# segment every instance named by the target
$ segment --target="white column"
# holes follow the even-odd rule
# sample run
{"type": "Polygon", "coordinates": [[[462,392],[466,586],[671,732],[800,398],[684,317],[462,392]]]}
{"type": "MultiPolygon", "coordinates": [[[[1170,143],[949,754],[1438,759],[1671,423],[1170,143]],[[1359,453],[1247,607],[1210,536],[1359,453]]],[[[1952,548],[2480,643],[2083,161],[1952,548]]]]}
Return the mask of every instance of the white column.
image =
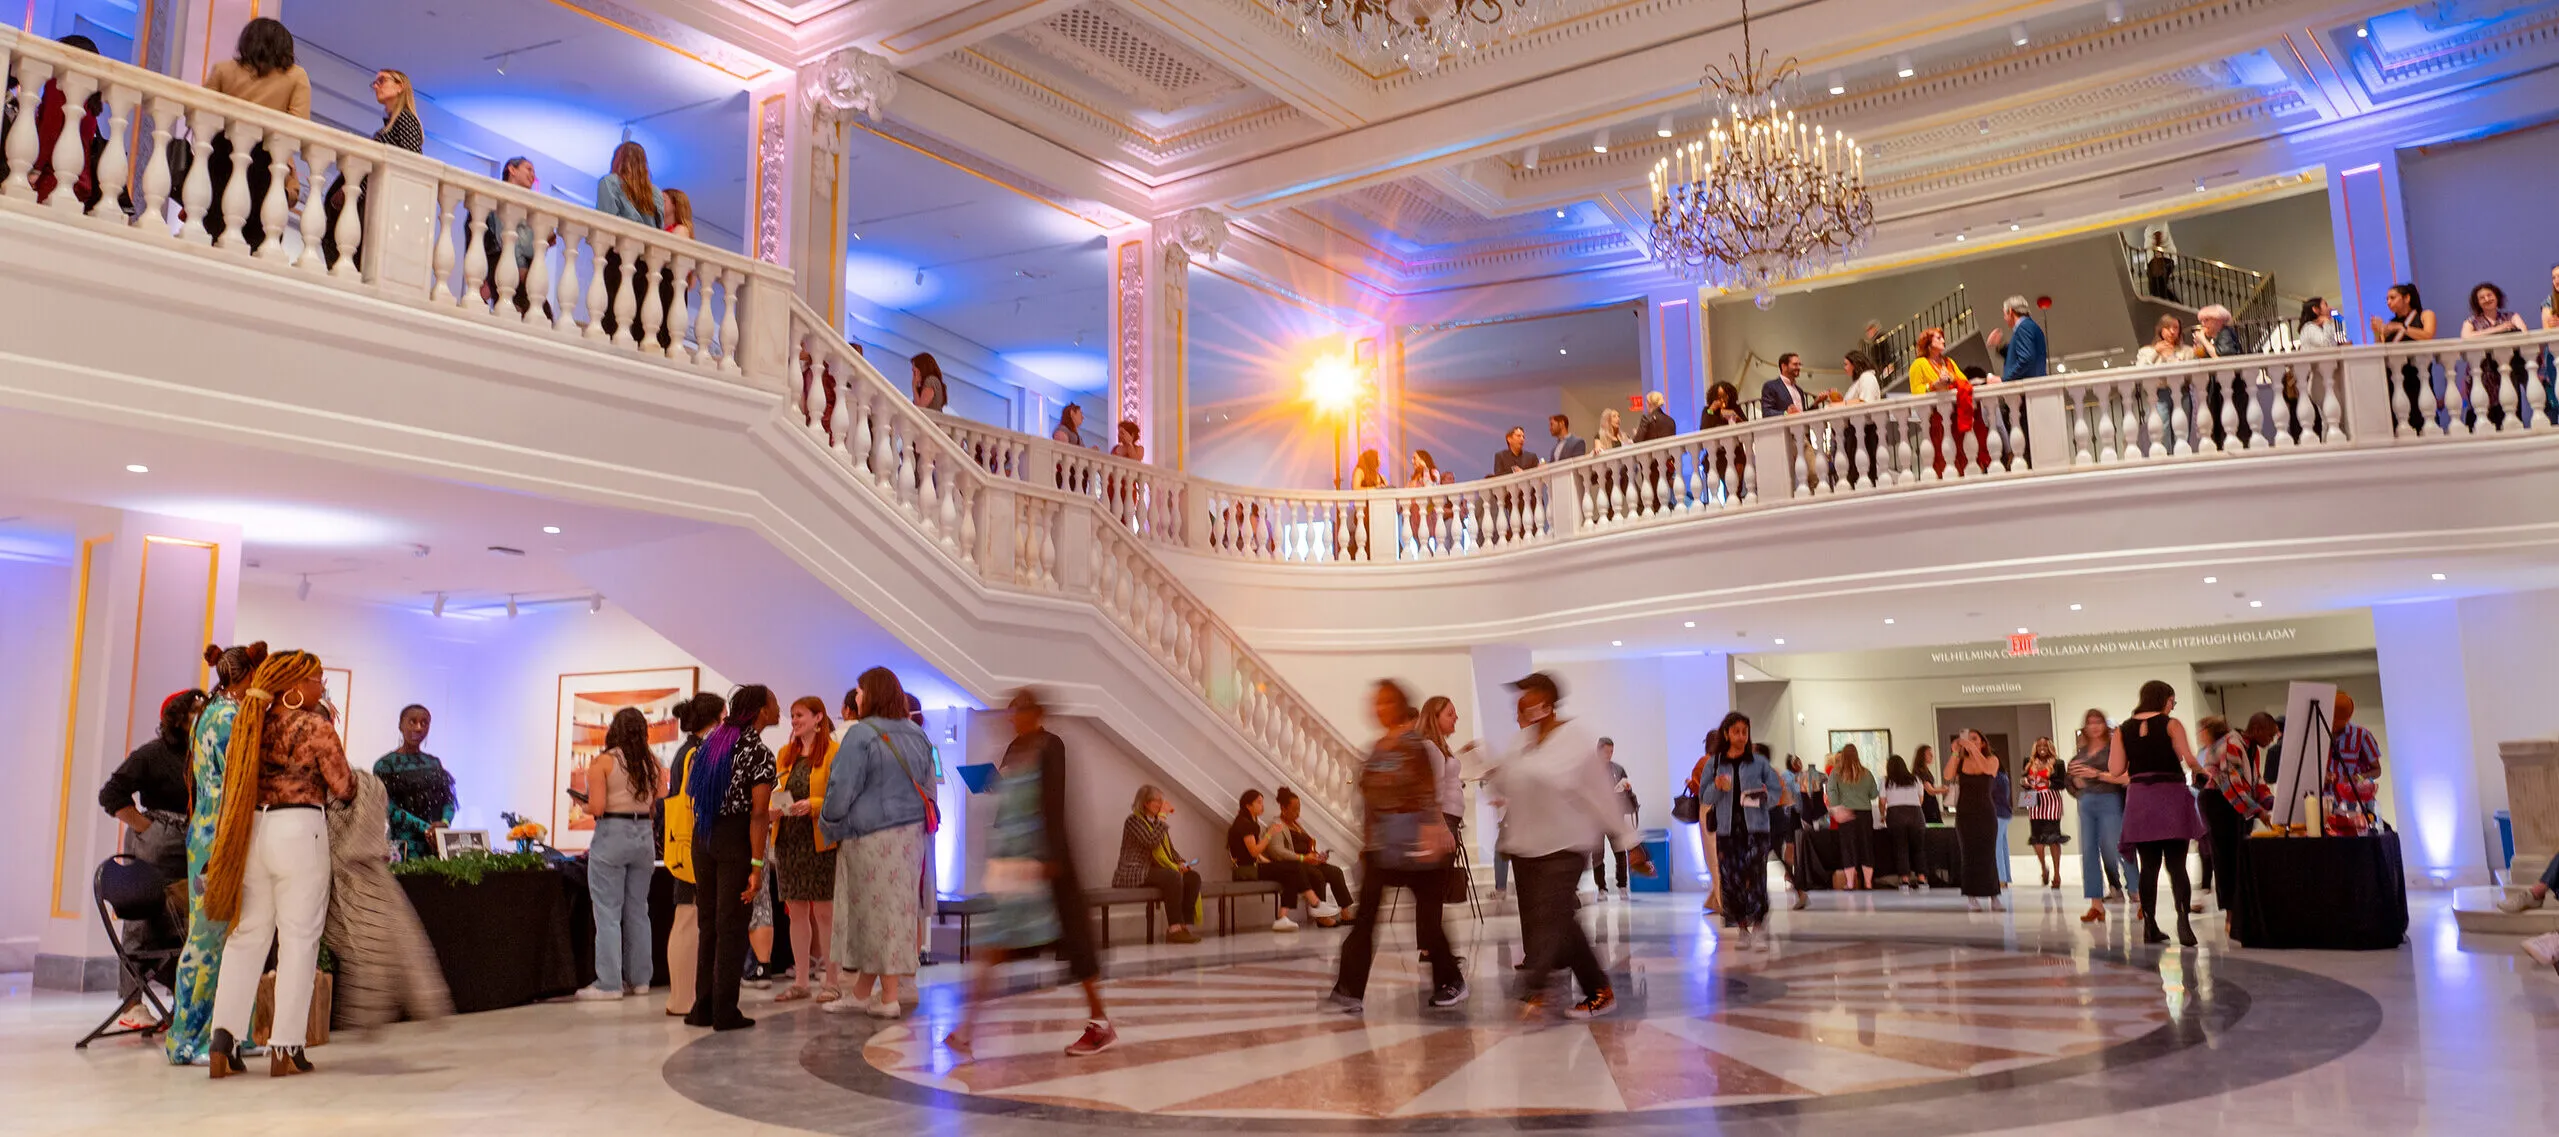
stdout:
{"type": "MultiPolygon", "coordinates": [[[[1728,653],[1712,652],[1695,655],[1662,657],[1664,735],[1670,747],[1666,784],[1641,788],[1640,798],[1667,802],[1680,793],[1706,738],[1732,708],[1731,659],[1728,653]]],[[[1669,867],[1674,891],[1704,891],[1705,866],[1697,825],[1673,824],[1671,830],[1669,867]]],[[[1776,738],[1777,724],[1754,724],[1767,737],[1776,738]]]]}
{"type": "MultiPolygon", "coordinates": [[[[2418,887],[2487,884],[2484,821],[2477,744],[2472,732],[2473,700],[2503,697],[2500,691],[2474,689],[2466,666],[2464,603],[2450,599],[2374,606],[2372,612],[2383,704],[2389,727],[2383,751],[2384,814],[2398,828],[2409,884],[2418,887]]],[[[2490,675],[2483,670],[2482,678],[2490,682],[2524,677],[2490,675]]],[[[2518,689],[2510,695],[2531,697],[2518,689]]]]}
{"type": "Polygon", "coordinates": [[[1114,441],[1118,421],[1136,421],[1150,461],[1175,471],[1186,467],[1188,285],[1190,267],[1195,260],[1215,260],[1228,238],[1225,218],[1209,209],[1191,209],[1145,227],[1124,229],[1110,236],[1111,422],[1086,425],[1114,441]]]}
{"type": "Polygon", "coordinates": [[[1644,390],[1664,392],[1666,408],[1683,431],[1693,429],[1704,402],[1707,338],[1705,308],[1700,290],[1690,285],[1651,294],[1646,298],[1644,350],[1642,356],[1644,390]]]}
{"type": "MultiPolygon", "coordinates": [[[[2386,314],[2385,295],[2390,285],[2411,279],[2412,272],[2396,151],[2385,147],[2332,163],[2328,171],[2328,190],[2335,255],[2343,296],[2334,300],[2344,328],[2356,343],[2369,343],[2369,317],[2386,314]]],[[[2439,311],[2457,311],[2462,305],[2439,305],[2439,311]]]]}
{"type": "MultiPolygon", "coordinates": [[[[799,297],[841,327],[845,305],[844,259],[851,236],[852,212],[845,146],[857,113],[879,121],[897,90],[898,78],[885,59],[853,47],[829,55],[799,72],[797,91],[756,90],[752,120],[758,159],[768,158],[775,130],[782,132],[786,182],[758,183],[752,202],[758,255],[771,259],[765,246],[783,243],[799,297]],[[777,105],[785,109],[778,127],[769,117],[777,105]]],[[[759,178],[773,178],[772,166],[759,163],[759,178]]]]}
{"type": "Polygon", "coordinates": [[[40,867],[48,906],[39,939],[35,973],[37,986],[76,990],[114,989],[116,973],[90,892],[96,865],[120,849],[124,827],[100,809],[95,796],[108,774],[156,731],[160,702],[175,691],[208,685],[202,651],[208,642],[230,643],[239,571],[239,528],[138,513],[106,514],[83,525],[74,559],[71,632],[64,643],[25,645],[29,651],[61,651],[68,694],[48,713],[63,716],[46,754],[20,756],[59,769],[49,786],[45,828],[52,830],[40,867]]]}

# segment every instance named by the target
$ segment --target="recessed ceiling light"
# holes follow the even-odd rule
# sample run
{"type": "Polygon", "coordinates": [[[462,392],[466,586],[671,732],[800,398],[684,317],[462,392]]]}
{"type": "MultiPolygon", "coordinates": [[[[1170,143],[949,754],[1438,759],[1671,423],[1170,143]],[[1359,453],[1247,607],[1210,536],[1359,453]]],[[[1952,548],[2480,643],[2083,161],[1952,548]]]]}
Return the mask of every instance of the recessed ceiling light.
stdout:
{"type": "Polygon", "coordinates": [[[1591,146],[1592,153],[1606,154],[1609,149],[1609,132],[1604,129],[1595,133],[1591,146]]]}
{"type": "Polygon", "coordinates": [[[1568,355],[1568,350],[1563,348],[1558,348],[1558,355],[1568,355]]]}
{"type": "MultiPolygon", "coordinates": [[[[1693,621],[1688,621],[1684,623],[1684,627],[1692,629],[1696,627],[1696,623],[1693,621]]],[[[2438,575],[2437,579],[2441,579],[2441,575],[2438,575]]]]}
{"type": "Polygon", "coordinates": [[[2356,30],[2356,36],[2359,38],[2368,38],[2369,32],[2368,27],[2359,26],[2356,30]]]}
{"type": "Polygon", "coordinates": [[[2446,573],[2434,573],[2431,578],[2436,581],[2443,581],[2447,579],[2446,573]]]}
{"type": "Polygon", "coordinates": [[[1835,85],[1829,88],[1829,94],[1836,96],[1845,94],[1845,87],[1842,85],[1835,85]]]}
{"type": "Polygon", "coordinates": [[[2071,611],[2080,611],[2084,608],[2082,604],[2075,603],[2068,606],[2071,611]]]}
{"type": "Polygon", "coordinates": [[[1910,58],[1906,55],[1900,57],[1896,60],[1897,74],[1900,78],[1911,78],[1915,73],[1915,69],[1910,58]]]}
{"type": "Polygon", "coordinates": [[[1623,640],[1611,640],[1612,646],[1623,647],[1623,640]]]}
{"type": "Polygon", "coordinates": [[[2248,605],[2252,608],[2262,608],[2265,603],[2261,600],[2251,600],[2248,605]]]}
{"type": "Polygon", "coordinates": [[[557,526],[544,526],[542,531],[546,534],[555,535],[559,534],[562,530],[557,526]]]}
{"type": "Polygon", "coordinates": [[[2210,584],[2214,584],[2218,583],[2218,576],[2207,576],[2203,578],[2203,583],[2210,584]]]}
{"type": "Polygon", "coordinates": [[[1960,233],[1955,235],[1955,241],[1959,242],[1964,242],[1967,238],[1966,234],[1960,233]]]}
{"type": "Polygon", "coordinates": [[[1887,617],[1883,621],[1885,624],[1890,625],[1895,624],[1895,619],[1887,617]]]}
{"type": "Polygon", "coordinates": [[[2010,231],[2014,232],[2021,230],[2021,225],[2017,223],[2012,222],[2009,226],[2010,231]]]}
{"type": "Polygon", "coordinates": [[[140,464],[129,464],[124,467],[127,472],[137,474],[149,473],[149,469],[146,465],[140,464]]]}
{"type": "Polygon", "coordinates": [[[2019,627],[2017,630],[2017,634],[2021,635],[2030,634],[2028,628],[2024,627],[2019,627]]]}
{"type": "Polygon", "coordinates": [[[1658,120],[1656,132],[1657,136],[1663,138],[1673,137],[1674,127],[1672,116],[1665,114],[1658,120]]]}
{"type": "Polygon", "coordinates": [[[2029,42],[2029,36],[2023,24],[2011,26],[2010,32],[2013,46],[2026,46],[2029,42]]]}
{"type": "Polygon", "coordinates": [[[1785,645],[1787,642],[1782,636],[1774,639],[1774,644],[1781,646],[1785,645]]]}
{"type": "Polygon", "coordinates": [[[1560,219],[1565,218],[1567,214],[1565,209],[1557,209],[1555,212],[1555,216],[1560,219]]]}

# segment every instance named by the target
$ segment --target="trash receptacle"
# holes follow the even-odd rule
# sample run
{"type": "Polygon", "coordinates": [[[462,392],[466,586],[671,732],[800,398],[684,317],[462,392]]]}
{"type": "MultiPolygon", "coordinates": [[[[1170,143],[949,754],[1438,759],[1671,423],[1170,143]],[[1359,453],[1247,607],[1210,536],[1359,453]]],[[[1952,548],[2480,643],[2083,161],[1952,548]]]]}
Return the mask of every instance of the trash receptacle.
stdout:
{"type": "Polygon", "coordinates": [[[1672,891],[1668,829],[1643,829],[1640,843],[1654,866],[1654,875],[1631,876],[1629,883],[1634,892],[1667,893],[1672,891]]]}

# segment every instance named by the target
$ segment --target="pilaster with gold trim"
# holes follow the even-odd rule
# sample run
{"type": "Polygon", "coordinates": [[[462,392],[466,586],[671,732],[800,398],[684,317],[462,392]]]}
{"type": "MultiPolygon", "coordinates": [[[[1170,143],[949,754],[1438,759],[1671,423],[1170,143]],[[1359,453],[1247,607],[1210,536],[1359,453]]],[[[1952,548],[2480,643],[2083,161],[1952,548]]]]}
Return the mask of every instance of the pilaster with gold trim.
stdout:
{"type": "Polygon", "coordinates": [[[1226,244],[1229,229],[1224,218],[1209,209],[1193,209],[1142,228],[1132,227],[1111,235],[1109,252],[1112,271],[1110,317],[1112,354],[1110,400],[1114,423],[1097,424],[1099,437],[1115,441],[1118,420],[1136,422],[1151,462],[1176,470],[1186,466],[1187,362],[1189,275],[1194,261],[1216,259],[1226,244]]]}
{"type": "Polygon", "coordinates": [[[840,320],[844,309],[844,258],[852,233],[847,141],[856,113],[880,121],[899,84],[895,73],[881,57],[849,47],[804,66],[793,82],[777,83],[754,91],[753,142],[757,165],[752,224],[759,258],[777,260],[785,247],[798,293],[813,309],[840,320]]]}
{"type": "Polygon", "coordinates": [[[46,781],[51,839],[46,845],[48,914],[38,938],[35,984],[58,989],[113,989],[116,972],[91,897],[91,879],[99,862],[121,850],[125,827],[98,807],[98,788],[134,748],[149,740],[157,730],[159,704],[170,693],[206,684],[203,647],[231,639],[240,563],[240,530],[231,526],[137,513],[102,513],[79,532],[68,635],[60,645],[26,645],[28,650],[61,651],[65,678],[58,742],[39,758],[54,768],[46,781]]]}

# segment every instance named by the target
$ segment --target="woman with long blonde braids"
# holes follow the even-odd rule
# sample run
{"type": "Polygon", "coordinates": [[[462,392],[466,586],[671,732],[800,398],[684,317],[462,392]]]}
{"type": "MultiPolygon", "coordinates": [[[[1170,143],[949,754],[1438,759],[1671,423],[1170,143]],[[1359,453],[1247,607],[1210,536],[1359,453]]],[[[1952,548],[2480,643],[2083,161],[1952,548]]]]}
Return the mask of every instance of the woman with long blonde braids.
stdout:
{"type": "Polygon", "coordinates": [[[274,1018],[268,1045],[271,1077],[308,1073],[313,1069],[303,1050],[332,873],[325,805],[350,798],[356,789],[334,726],[316,709],[324,693],[321,661],[306,651],[275,653],[257,668],[240,699],[225,758],[223,799],[205,886],[205,915],[231,924],[213,1004],[210,1073],[216,1079],[246,1071],[244,1043],[269,947],[277,946],[274,1018]]]}
{"type": "Polygon", "coordinates": [[[191,733],[191,809],[186,835],[189,870],[189,904],[187,937],[172,990],[172,1010],[163,1046],[171,1064],[186,1065],[204,1060],[222,949],[230,927],[206,914],[205,888],[221,813],[228,748],[241,694],[269,651],[262,642],[224,648],[208,645],[203,655],[217,682],[213,697],[198,716],[191,733]]]}

